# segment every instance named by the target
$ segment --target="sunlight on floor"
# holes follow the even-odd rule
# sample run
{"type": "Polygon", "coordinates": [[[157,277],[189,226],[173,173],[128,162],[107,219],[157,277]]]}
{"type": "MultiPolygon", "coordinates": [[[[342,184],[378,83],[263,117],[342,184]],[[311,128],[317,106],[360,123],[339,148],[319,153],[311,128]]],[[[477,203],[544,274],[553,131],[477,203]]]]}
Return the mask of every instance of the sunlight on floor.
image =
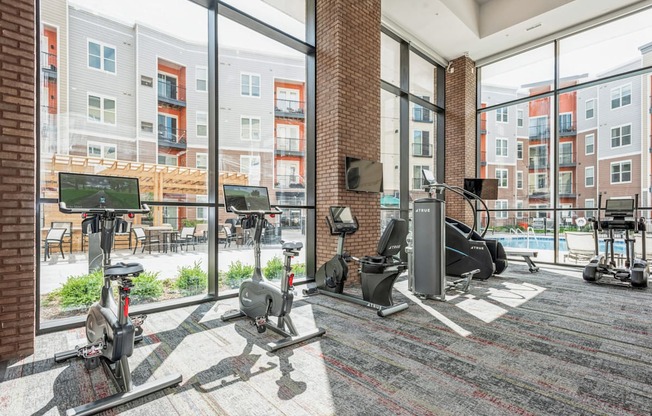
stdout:
{"type": "Polygon", "coordinates": [[[500,288],[488,288],[484,297],[488,300],[482,299],[470,293],[463,295],[465,299],[455,305],[468,313],[487,323],[491,322],[508,312],[509,310],[493,303],[497,302],[511,308],[515,308],[542,293],[545,289],[541,287],[527,283],[522,283],[502,282],[504,289],[500,288]]]}

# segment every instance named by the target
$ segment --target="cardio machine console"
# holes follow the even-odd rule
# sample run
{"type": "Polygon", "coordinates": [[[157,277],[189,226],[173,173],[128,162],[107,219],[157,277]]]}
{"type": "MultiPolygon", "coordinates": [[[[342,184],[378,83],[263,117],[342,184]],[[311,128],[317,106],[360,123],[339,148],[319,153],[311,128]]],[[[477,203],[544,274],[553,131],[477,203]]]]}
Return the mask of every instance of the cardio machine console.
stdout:
{"type": "Polygon", "coordinates": [[[358,225],[357,220],[353,216],[349,207],[332,206],[330,209],[330,217],[329,222],[332,234],[343,234],[341,233],[352,234],[358,230],[358,225]]]}
{"type": "Polygon", "coordinates": [[[601,220],[600,224],[603,229],[610,229],[633,230],[636,228],[636,221],[634,217],[634,199],[628,199],[609,199],[606,201],[605,212],[605,219],[601,220]]]}

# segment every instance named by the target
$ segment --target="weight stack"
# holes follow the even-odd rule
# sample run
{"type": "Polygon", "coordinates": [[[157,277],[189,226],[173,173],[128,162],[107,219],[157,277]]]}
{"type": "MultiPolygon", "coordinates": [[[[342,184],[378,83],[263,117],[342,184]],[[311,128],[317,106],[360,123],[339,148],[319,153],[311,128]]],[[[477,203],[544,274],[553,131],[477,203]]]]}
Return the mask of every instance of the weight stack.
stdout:
{"type": "Polygon", "coordinates": [[[413,205],[413,277],[413,291],[415,295],[436,298],[444,300],[446,284],[445,263],[445,202],[435,198],[423,198],[415,201],[413,205]]]}

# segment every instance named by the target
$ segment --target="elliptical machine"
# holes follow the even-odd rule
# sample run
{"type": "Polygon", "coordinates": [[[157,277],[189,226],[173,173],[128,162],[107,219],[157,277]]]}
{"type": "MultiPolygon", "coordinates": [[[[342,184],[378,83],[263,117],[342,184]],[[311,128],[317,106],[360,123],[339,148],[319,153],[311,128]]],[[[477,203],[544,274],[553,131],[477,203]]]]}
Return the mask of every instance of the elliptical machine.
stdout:
{"type": "Polygon", "coordinates": [[[132,383],[128,359],[132,355],[135,342],[142,340],[142,335],[135,332],[142,332],[141,325],[147,316],[141,315],[132,320],[129,316],[129,296],[133,283],[132,279],[144,271],[140,263],[124,263],[110,264],[110,255],[114,237],[116,219],[125,215],[144,214],[150,212],[146,204],[140,205],[138,179],[76,174],[59,172],[59,210],[65,213],[81,213],[99,224],[100,242],[103,260],[104,280],[99,301],[90,307],[86,321],[86,334],[89,344],[66,352],[55,354],[55,362],[59,363],[75,357],[83,357],[87,369],[94,368],[103,363],[121,391],[113,395],[68,410],[67,415],[88,415],[112,408],[174,385],[179,384],[182,380],[181,375],[170,375],[136,387],[132,383]],[[112,282],[117,282],[119,296],[118,305],[114,302],[112,282]]]}
{"type": "Polygon", "coordinates": [[[647,287],[649,273],[646,258],[646,230],[645,219],[641,217],[637,218],[638,194],[636,194],[634,199],[607,199],[605,206],[605,220],[600,220],[600,211],[602,195],[598,195],[598,217],[589,219],[593,224],[595,255],[585,267],[583,271],[583,279],[590,282],[597,282],[604,276],[610,276],[621,282],[628,283],[633,287],[640,288],[647,287]],[[625,231],[625,268],[616,268],[614,244],[615,240],[614,235],[614,230],[625,231]],[[642,259],[635,258],[634,238],[630,238],[629,231],[641,232],[642,248],[642,259]],[[605,240],[605,255],[599,254],[598,231],[608,230],[608,236],[605,240]]]}
{"type": "Polygon", "coordinates": [[[303,246],[301,242],[286,242],[282,243],[283,254],[285,258],[284,265],[284,274],[279,287],[266,279],[263,275],[261,268],[261,238],[267,222],[265,215],[280,215],[282,211],[275,209],[271,209],[266,187],[224,185],[224,195],[227,212],[232,212],[243,217],[240,224],[245,229],[254,229],[253,243],[255,260],[253,276],[241,283],[239,290],[239,310],[223,315],[221,320],[225,321],[246,316],[251,318],[259,333],[265,332],[267,328],[283,336],[281,340],[268,343],[266,348],[271,352],[324,334],[325,330],[318,328],[303,335],[299,334],[290,317],[294,296],[293,280],[294,276],[291,270],[291,259],[298,254],[303,246]],[[269,320],[270,316],[279,318],[276,325],[269,320]]]}
{"type": "Polygon", "coordinates": [[[360,259],[355,258],[344,252],[344,243],[346,236],[354,234],[359,228],[357,218],[352,215],[349,207],[330,207],[329,214],[326,219],[330,229],[331,235],[338,235],[337,251],[334,257],[320,267],[315,276],[315,286],[304,289],[303,294],[308,295],[323,294],[373,309],[377,311],[378,316],[385,317],[409,308],[407,303],[394,304],[392,296],[392,288],[399,274],[405,270],[407,265],[395,257],[404,249],[407,232],[407,225],[404,219],[392,219],[386,228],[378,243],[377,256],[366,256],[360,259]],[[348,263],[351,259],[360,263],[360,275],[362,290],[362,298],[343,293],[344,285],[348,275],[348,263]]]}

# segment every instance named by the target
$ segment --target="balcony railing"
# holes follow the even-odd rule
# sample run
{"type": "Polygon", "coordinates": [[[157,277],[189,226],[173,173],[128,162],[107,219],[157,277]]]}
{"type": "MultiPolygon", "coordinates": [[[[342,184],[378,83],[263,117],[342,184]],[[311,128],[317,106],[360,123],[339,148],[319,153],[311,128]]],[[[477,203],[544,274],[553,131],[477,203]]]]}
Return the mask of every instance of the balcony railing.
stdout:
{"type": "Polygon", "coordinates": [[[559,166],[562,167],[569,167],[574,166],[576,165],[575,154],[571,152],[563,152],[559,154],[559,166]]]}
{"type": "Polygon", "coordinates": [[[561,136],[572,136],[576,135],[577,131],[575,122],[561,122],[559,127],[560,135],[561,136]]]}
{"type": "Polygon", "coordinates": [[[300,175],[294,174],[296,175],[276,175],[276,180],[275,187],[283,189],[304,189],[305,185],[303,179],[300,175]]]}
{"type": "Polygon", "coordinates": [[[481,151],[480,160],[481,166],[486,166],[487,164],[487,152],[485,151],[481,151]]]}
{"type": "Polygon", "coordinates": [[[413,143],[412,146],[412,155],[416,157],[432,157],[433,155],[433,146],[432,144],[422,143],[413,143]]]}
{"type": "Polygon", "coordinates": [[[528,197],[532,199],[537,199],[548,198],[550,190],[546,187],[538,187],[531,185],[528,188],[528,193],[529,193],[528,197]]]}
{"type": "Polygon", "coordinates": [[[549,126],[545,125],[537,125],[533,126],[529,126],[529,138],[532,139],[548,139],[550,136],[550,130],[549,126]]]}
{"type": "Polygon", "coordinates": [[[170,147],[180,149],[187,149],[186,129],[182,129],[170,128],[163,125],[158,125],[158,140],[160,146],[170,147]]]}
{"type": "Polygon", "coordinates": [[[301,119],[305,118],[305,102],[301,101],[288,100],[282,99],[277,99],[275,106],[275,117],[296,118],[301,119]]]}
{"type": "Polygon", "coordinates": [[[417,122],[433,123],[433,118],[430,111],[428,110],[422,110],[419,112],[413,112],[412,121],[417,122]]]}
{"type": "Polygon", "coordinates": [[[173,107],[186,107],[186,89],[175,84],[169,81],[162,80],[158,80],[158,100],[161,102],[173,107]]]}
{"type": "Polygon", "coordinates": [[[531,169],[545,169],[549,167],[549,162],[547,157],[530,157],[529,160],[528,168],[531,169]]]}
{"type": "Polygon", "coordinates": [[[41,62],[40,62],[43,73],[45,77],[51,79],[56,80],[57,76],[57,55],[45,52],[41,52],[41,62]]]}
{"type": "Polygon", "coordinates": [[[302,139],[296,138],[281,137],[277,137],[276,140],[275,154],[279,156],[302,156],[306,153],[302,148],[302,139]]]}

